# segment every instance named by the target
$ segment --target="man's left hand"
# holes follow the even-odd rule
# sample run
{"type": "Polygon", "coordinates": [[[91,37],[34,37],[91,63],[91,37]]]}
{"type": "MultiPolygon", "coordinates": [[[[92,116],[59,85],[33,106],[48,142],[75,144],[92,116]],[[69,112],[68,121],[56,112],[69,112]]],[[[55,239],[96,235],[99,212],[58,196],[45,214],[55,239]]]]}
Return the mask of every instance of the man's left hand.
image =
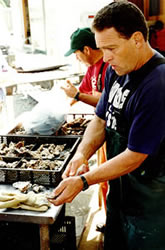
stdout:
{"type": "Polygon", "coordinates": [[[48,199],[52,204],[53,204],[56,206],[66,203],[70,203],[75,197],[82,189],[83,187],[83,183],[80,177],[78,176],[74,176],[76,177],[69,177],[63,180],[53,191],[50,198],[49,196],[48,199]]]}

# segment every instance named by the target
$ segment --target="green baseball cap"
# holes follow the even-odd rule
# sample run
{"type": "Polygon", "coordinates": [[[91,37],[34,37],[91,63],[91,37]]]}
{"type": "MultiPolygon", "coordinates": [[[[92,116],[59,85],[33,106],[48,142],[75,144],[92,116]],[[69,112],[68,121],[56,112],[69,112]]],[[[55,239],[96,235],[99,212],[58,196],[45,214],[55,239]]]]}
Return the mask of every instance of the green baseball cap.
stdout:
{"type": "Polygon", "coordinates": [[[66,52],[64,56],[68,56],[75,52],[77,50],[81,49],[85,46],[88,46],[92,48],[93,49],[97,49],[95,39],[94,34],[91,30],[90,28],[79,28],[74,32],[73,33],[70,38],[71,39],[70,50],[67,52],[66,52]]]}

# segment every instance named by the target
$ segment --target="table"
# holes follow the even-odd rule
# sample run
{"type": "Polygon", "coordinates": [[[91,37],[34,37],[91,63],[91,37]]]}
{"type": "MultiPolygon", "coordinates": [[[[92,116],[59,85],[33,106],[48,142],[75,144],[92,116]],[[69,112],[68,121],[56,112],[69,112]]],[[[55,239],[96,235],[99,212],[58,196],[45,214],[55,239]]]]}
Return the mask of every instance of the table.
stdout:
{"type": "MultiPolygon", "coordinates": [[[[77,73],[71,73],[71,71],[67,68],[63,69],[62,67],[62,69],[54,70],[47,71],[37,72],[20,73],[14,72],[6,76],[4,74],[4,79],[0,79],[0,87],[12,87],[16,85],[30,83],[35,83],[58,80],[65,80],[69,78],[78,78],[80,83],[80,81],[81,81],[84,75],[85,74],[77,73]]],[[[3,74],[1,77],[2,78],[3,74]]]]}
{"type": "MultiPolygon", "coordinates": [[[[68,70],[58,69],[60,70],[55,70],[39,72],[30,73],[18,73],[14,72],[8,75],[7,75],[8,73],[5,74],[8,76],[3,76],[4,78],[5,79],[0,79],[0,87],[6,88],[6,91],[7,95],[12,95],[13,93],[13,89],[17,88],[18,85],[30,83],[32,84],[35,83],[45,82],[49,82],[51,83],[51,87],[53,87],[54,83],[54,80],[64,80],[69,77],[70,74],[69,74],[68,70]]],[[[0,77],[2,78],[2,76],[0,77]]]]}
{"type": "MultiPolygon", "coordinates": [[[[64,207],[64,205],[57,206],[51,205],[51,207],[45,212],[36,212],[20,209],[13,210],[9,209],[0,209],[0,221],[15,222],[21,222],[39,224],[40,236],[40,249],[43,250],[49,250],[50,248],[49,235],[49,224],[53,224],[55,222],[61,211],[64,207]]],[[[10,185],[0,184],[0,192],[3,191],[9,191],[7,192],[13,191],[17,191],[10,185]]]]}

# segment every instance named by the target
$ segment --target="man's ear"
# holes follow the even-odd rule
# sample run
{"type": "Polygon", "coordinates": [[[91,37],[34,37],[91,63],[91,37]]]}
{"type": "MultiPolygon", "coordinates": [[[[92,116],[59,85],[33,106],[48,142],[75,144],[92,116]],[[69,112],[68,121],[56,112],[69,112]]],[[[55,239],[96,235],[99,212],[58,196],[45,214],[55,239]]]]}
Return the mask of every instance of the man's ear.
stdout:
{"type": "Polygon", "coordinates": [[[138,32],[134,32],[132,36],[132,38],[134,42],[136,47],[139,48],[140,48],[143,42],[144,42],[144,38],[141,32],[137,31],[138,32]]]}
{"type": "Polygon", "coordinates": [[[83,52],[85,55],[89,55],[90,53],[91,48],[88,46],[84,46],[83,52]]]}

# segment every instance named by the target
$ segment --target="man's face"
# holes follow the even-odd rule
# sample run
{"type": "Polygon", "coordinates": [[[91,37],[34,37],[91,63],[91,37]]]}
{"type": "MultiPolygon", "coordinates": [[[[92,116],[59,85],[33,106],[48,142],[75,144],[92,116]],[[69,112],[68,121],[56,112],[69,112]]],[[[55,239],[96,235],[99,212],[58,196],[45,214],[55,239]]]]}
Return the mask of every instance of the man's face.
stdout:
{"type": "Polygon", "coordinates": [[[76,59],[87,66],[87,67],[90,66],[91,66],[90,59],[90,58],[88,54],[84,52],[84,49],[83,51],[77,50],[76,52],[75,50],[76,59]]]}
{"type": "Polygon", "coordinates": [[[128,39],[123,38],[114,28],[107,28],[100,32],[96,31],[95,32],[95,36],[97,47],[101,49],[103,52],[103,57],[104,61],[109,63],[118,75],[124,75],[136,69],[136,64],[138,56],[138,53],[136,47],[134,38],[131,35],[131,38],[127,40],[128,39]]]}

